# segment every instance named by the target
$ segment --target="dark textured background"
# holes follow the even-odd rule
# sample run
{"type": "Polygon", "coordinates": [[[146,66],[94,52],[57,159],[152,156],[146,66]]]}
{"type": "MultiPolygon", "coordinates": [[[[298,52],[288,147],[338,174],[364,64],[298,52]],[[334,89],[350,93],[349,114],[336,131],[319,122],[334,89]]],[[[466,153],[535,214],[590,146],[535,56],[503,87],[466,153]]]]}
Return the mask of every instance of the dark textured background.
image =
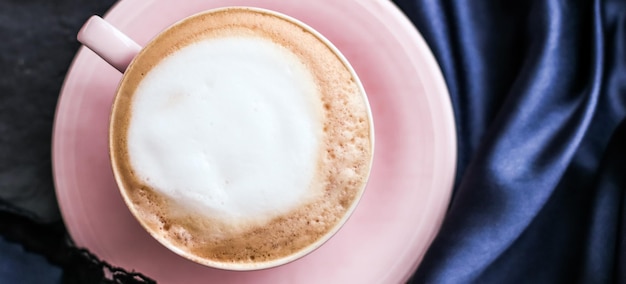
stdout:
{"type": "Polygon", "coordinates": [[[109,0],[88,1],[72,0],[0,0],[0,209],[9,209],[13,212],[17,211],[43,222],[52,222],[60,220],[53,186],[51,164],[51,138],[54,114],[57,100],[66,72],[79,45],[75,39],[77,32],[85,20],[92,14],[101,14],[107,11],[115,1],[109,0]]]}

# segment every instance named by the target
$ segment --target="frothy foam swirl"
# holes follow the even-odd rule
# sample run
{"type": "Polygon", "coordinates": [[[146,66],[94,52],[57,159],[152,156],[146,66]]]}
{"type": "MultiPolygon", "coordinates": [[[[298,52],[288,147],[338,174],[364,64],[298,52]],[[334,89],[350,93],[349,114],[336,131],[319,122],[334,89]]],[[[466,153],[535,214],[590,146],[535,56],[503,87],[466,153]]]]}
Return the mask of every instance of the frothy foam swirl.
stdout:
{"type": "Polygon", "coordinates": [[[163,60],[146,75],[135,92],[128,138],[129,157],[137,177],[157,191],[178,202],[182,206],[234,225],[243,220],[265,221],[289,210],[310,199],[310,186],[318,156],[319,140],[322,131],[319,95],[312,75],[292,52],[270,40],[258,37],[225,37],[202,40],[185,47],[163,60]]]}
{"type": "Polygon", "coordinates": [[[160,34],[139,53],[121,81],[111,117],[110,141],[113,170],[126,204],[144,227],[161,243],[178,253],[200,263],[216,267],[245,270],[276,265],[310,251],[335,232],[354,208],[365,187],[371,166],[373,151],[373,129],[366,97],[355,75],[339,54],[315,33],[289,19],[264,11],[245,8],[229,8],[202,13],[184,20],[160,34]]]}

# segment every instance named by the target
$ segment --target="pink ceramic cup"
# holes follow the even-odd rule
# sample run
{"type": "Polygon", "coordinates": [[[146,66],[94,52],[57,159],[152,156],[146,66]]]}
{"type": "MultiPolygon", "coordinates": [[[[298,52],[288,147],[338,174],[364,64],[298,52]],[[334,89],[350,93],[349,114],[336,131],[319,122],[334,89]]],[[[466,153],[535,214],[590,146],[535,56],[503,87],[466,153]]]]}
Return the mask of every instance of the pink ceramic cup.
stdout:
{"type": "MultiPolygon", "coordinates": [[[[124,184],[120,181],[118,163],[111,149],[111,137],[115,135],[115,125],[112,119],[109,130],[110,142],[109,151],[117,185],[126,204],[135,217],[148,233],[166,247],[176,253],[197,263],[216,268],[239,271],[265,269],[289,263],[310,253],[322,245],[334,235],[345,223],[356,207],[365,189],[365,183],[358,191],[356,198],[336,226],[329,230],[318,240],[309,244],[304,248],[285,257],[265,262],[249,263],[234,263],[209,260],[181,249],[158,234],[140,217],[125,189],[124,184]]],[[[79,41],[124,75],[121,81],[123,83],[127,68],[132,73],[131,64],[135,64],[135,57],[142,52],[143,48],[123,33],[98,16],[93,16],[84,24],[77,37],[79,41]]],[[[366,180],[368,179],[372,164],[374,143],[374,130],[370,107],[362,85],[353,69],[345,58],[336,47],[316,31],[302,22],[280,13],[263,9],[246,7],[230,7],[206,11],[200,14],[210,13],[227,9],[247,9],[285,20],[294,23],[315,36],[320,41],[327,45],[349,70],[365,100],[369,121],[371,148],[366,180]]],[[[122,83],[118,90],[114,103],[111,118],[115,117],[116,107],[122,83]]],[[[185,20],[195,16],[193,15],[178,22],[167,29],[175,27],[185,20]]]]}

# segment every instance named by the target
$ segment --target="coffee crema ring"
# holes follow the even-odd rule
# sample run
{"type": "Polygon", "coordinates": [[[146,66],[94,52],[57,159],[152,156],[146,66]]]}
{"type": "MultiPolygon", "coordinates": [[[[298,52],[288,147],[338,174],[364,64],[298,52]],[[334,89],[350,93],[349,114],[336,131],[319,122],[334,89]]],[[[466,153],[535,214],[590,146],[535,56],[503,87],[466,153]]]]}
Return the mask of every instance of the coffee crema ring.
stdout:
{"type": "Polygon", "coordinates": [[[181,255],[202,264],[223,269],[240,270],[261,269],[286,263],[312,251],[336,232],[354,209],[364,190],[372,164],[374,143],[371,114],[365,93],[355,73],[337,49],[314,30],[296,20],[274,12],[253,8],[233,7],[201,13],[182,20],[160,34],[143,49],[128,68],[119,86],[111,117],[110,148],[114,173],[125,201],[136,218],[159,242],[181,255]]]}

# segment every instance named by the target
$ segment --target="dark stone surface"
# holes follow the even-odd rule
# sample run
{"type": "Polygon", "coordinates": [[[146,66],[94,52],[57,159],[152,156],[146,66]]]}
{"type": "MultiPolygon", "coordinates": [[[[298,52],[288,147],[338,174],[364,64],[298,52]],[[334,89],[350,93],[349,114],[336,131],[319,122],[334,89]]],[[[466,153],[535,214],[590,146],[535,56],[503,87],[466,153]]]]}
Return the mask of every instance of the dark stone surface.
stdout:
{"type": "Polygon", "coordinates": [[[84,1],[76,0],[0,0],[0,205],[0,209],[18,212],[41,222],[51,222],[60,220],[53,184],[51,162],[51,136],[57,99],[66,73],[79,46],[75,35],[86,19],[93,14],[101,15],[113,5],[113,0],[84,1]]]}

